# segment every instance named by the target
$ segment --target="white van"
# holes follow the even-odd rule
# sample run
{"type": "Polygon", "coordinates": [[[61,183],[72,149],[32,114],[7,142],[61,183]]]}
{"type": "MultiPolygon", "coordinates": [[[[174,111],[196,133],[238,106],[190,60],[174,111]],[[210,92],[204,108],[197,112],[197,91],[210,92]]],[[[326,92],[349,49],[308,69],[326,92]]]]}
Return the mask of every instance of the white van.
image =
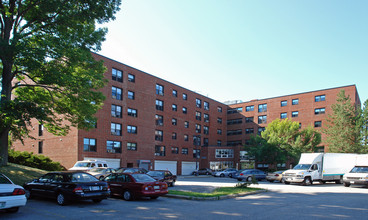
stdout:
{"type": "Polygon", "coordinates": [[[343,183],[345,187],[349,187],[351,185],[363,185],[368,186],[368,157],[367,153],[362,155],[358,155],[356,159],[356,164],[354,168],[343,176],[343,183]]]}
{"type": "Polygon", "coordinates": [[[81,161],[77,161],[73,167],[68,170],[74,170],[87,171],[93,168],[102,167],[108,167],[108,165],[105,161],[95,160],[85,160],[81,161]]]}

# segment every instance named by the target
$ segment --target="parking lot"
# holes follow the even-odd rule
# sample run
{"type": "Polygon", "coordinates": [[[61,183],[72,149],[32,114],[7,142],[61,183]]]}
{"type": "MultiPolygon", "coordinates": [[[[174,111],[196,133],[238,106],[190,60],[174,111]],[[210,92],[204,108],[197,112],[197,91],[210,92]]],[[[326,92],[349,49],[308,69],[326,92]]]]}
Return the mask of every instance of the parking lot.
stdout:
{"type": "MultiPolygon", "coordinates": [[[[67,206],[58,206],[54,200],[33,199],[28,201],[27,206],[21,208],[19,212],[14,214],[0,213],[0,219],[76,219],[87,218],[100,219],[104,218],[113,219],[197,219],[201,218],[208,219],[243,219],[247,218],[256,219],[337,219],[365,219],[368,214],[368,206],[367,201],[368,189],[363,187],[346,187],[332,183],[323,184],[315,184],[311,186],[287,185],[279,183],[270,183],[263,181],[251,187],[259,187],[269,190],[264,193],[216,201],[197,201],[176,199],[161,197],[156,200],[142,199],[134,201],[125,201],[119,198],[111,198],[103,201],[99,204],[95,204],[89,201],[78,202],[67,206]]],[[[219,186],[234,186],[238,181],[228,178],[200,177],[179,177],[177,185],[169,189],[178,190],[186,190],[190,189],[200,191],[210,190],[219,186]]]]}

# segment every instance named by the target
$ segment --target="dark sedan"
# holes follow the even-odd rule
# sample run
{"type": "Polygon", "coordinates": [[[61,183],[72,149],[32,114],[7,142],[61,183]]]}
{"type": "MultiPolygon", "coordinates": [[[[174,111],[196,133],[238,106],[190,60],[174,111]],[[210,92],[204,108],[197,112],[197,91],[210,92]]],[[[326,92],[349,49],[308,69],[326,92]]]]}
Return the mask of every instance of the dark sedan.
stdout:
{"type": "Polygon", "coordinates": [[[170,171],[166,170],[157,170],[153,171],[150,171],[146,174],[148,175],[159,181],[164,182],[166,182],[168,185],[169,186],[173,187],[174,186],[177,179],[177,176],[172,174],[170,171]]]}
{"type": "Polygon", "coordinates": [[[115,173],[108,176],[103,180],[109,184],[111,191],[112,195],[122,196],[124,200],[132,200],[136,198],[143,197],[149,197],[152,199],[156,199],[160,196],[164,195],[168,193],[168,186],[165,182],[161,182],[154,179],[150,176],[146,174],[141,174],[137,173],[133,174],[123,173],[115,173]]]}
{"type": "Polygon", "coordinates": [[[142,168],[123,168],[123,167],[118,169],[117,168],[116,173],[139,173],[146,174],[148,171],[146,169],[142,168]]]}
{"type": "Polygon", "coordinates": [[[51,172],[46,174],[38,179],[36,179],[31,182],[24,184],[24,189],[25,187],[27,197],[30,198],[33,196],[38,196],[51,198],[55,198],[59,205],[64,205],[71,201],[80,200],[91,200],[96,203],[100,202],[104,199],[108,199],[110,192],[107,182],[100,181],[90,174],[78,171],[66,171],[64,172],[51,172]]]}

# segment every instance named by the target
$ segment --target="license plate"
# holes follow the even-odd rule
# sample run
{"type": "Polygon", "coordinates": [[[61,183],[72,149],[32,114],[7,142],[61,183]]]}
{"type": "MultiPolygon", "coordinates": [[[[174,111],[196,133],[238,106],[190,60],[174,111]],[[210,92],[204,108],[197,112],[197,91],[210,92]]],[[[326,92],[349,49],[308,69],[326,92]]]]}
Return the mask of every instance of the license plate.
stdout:
{"type": "Polygon", "coordinates": [[[0,202],[0,208],[4,208],[6,204],[6,202],[0,202]]]}
{"type": "Polygon", "coordinates": [[[154,186],[154,188],[155,190],[160,189],[160,186],[154,186]]]}
{"type": "Polygon", "coordinates": [[[351,184],[354,184],[354,181],[350,181],[351,184]]]}
{"type": "Polygon", "coordinates": [[[92,191],[96,191],[100,190],[100,187],[98,186],[91,186],[90,189],[92,191]]]}

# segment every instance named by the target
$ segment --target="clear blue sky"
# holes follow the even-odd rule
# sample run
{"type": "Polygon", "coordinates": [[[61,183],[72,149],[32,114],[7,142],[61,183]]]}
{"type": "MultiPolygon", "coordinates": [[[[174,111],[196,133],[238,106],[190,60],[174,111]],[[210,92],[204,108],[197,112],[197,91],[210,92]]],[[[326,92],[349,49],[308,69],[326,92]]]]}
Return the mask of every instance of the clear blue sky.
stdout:
{"type": "Polygon", "coordinates": [[[207,96],[218,101],[239,100],[246,101],[355,84],[358,90],[362,104],[368,97],[368,0],[362,0],[304,0],[134,0],[124,0],[115,20],[105,25],[110,30],[100,52],[100,54],[207,96]]]}

